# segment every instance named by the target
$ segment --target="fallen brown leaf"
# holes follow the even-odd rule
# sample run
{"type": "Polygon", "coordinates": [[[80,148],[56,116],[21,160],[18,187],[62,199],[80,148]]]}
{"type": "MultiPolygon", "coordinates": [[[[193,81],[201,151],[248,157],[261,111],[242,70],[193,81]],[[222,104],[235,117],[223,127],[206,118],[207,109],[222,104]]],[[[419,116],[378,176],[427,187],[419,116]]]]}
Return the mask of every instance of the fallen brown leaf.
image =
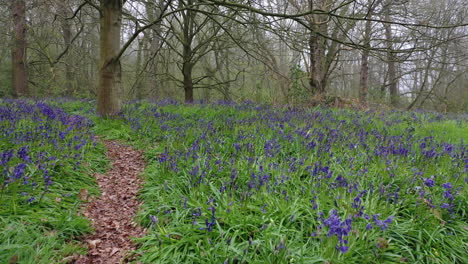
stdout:
{"type": "MultiPolygon", "coordinates": [[[[139,191],[142,181],[138,176],[143,170],[145,165],[141,153],[127,146],[122,145],[114,141],[104,141],[107,148],[107,157],[112,160],[113,167],[105,174],[94,174],[101,190],[101,195],[88,203],[82,214],[90,219],[95,230],[95,233],[83,239],[89,246],[89,252],[87,256],[80,256],[74,263],[78,264],[97,263],[127,263],[128,261],[123,254],[118,254],[118,252],[130,252],[135,249],[135,246],[130,238],[143,236],[144,231],[140,226],[134,225],[133,220],[140,204],[136,196],[139,191]]],[[[89,200],[87,189],[82,189],[79,194],[79,198],[85,201],[89,200]]]]}
{"type": "Polygon", "coordinates": [[[100,244],[103,241],[99,239],[95,239],[97,240],[88,240],[87,242],[90,249],[95,249],[99,243],[100,244]]]}
{"type": "Polygon", "coordinates": [[[79,199],[83,201],[87,201],[88,199],[88,190],[86,189],[80,189],[78,196],[79,199]]]}
{"type": "Polygon", "coordinates": [[[12,256],[9,260],[9,264],[14,264],[18,263],[19,259],[20,258],[16,255],[12,256]]]}

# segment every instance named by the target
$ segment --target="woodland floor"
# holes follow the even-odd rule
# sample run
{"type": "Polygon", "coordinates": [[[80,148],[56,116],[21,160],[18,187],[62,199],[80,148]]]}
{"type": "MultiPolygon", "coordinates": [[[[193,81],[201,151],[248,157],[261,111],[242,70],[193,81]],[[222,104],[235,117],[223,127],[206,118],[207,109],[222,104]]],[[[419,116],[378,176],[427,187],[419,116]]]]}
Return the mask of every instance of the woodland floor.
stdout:
{"type": "Polygon", "coordinates": [[[103,141],[107,148],[107,155],[112,163],[112,168],[105,174],[95,174],[96,178],[101,191],[101,196],[87,204],[83,214],[90,219],[95,232],[83,239],[88,246],[89,251],[87,255],[80,257],[74,262],[78,264],[99,263],[126,263],[133,258],[128,254],[136,249],[131,239],[133,237],[139,237],[143,235],[143,229],[133,222],[134,217],[139,207],[140,203],[136,196],[143,181],[139,177],[145,166],[141,151],[137,151],[130,147],[119,143],[115,141],[103,141]]]}
{"type": "Polygon", "coordinates": [[[308,108],[282,108],[248,102],[243,103],[181,104],[168,100],[127,104],[119,118],[99,118],[91,101],[40,101],[7,99],[0,102],[0,173],[4,182],[0,189],[0,263],[30,263],[39,264],[62,263],[321,263],[347,264],[394,263],[468,263],[466,239],[468,235],[467,220],[468,122],[466,114],[441,114],[433,112],[410,112],[375,109],[366,111],[320,107],[308,108]]]}

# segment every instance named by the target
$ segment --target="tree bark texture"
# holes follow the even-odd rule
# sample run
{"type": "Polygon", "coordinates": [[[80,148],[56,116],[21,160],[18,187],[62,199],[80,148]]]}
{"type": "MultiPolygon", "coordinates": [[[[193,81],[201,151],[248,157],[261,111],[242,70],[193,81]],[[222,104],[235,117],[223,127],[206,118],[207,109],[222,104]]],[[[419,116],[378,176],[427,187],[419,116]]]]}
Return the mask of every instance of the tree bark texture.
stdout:
{"type": "Polygon", "coordinates": [[[371,29],[372,23],[371,21],[374,7],[372,5],[374,0],[368,0],[369,9],[368,16],[369,20],[366,20],[365,23],[364,40],[363,42],[364,48],[362,52],[361,61],[360,78],[359,101],[365,104],[368,93],[368,89],[369,71],[368,63],[371,45],[370,46],[371,36],[371,29]]]}
{"type": "Polygon", "coordinates": [[[98,114],[105,117],[111,117],[119,114],[121,105],[121,65],[118,56],[120,49],[121,28],[122,14],[122,0],[102,0],[100,3],[101,12],[100,21],[100,53],[98,97],[97,108],[98,114]]]}
{"type": "MultiPolygon", "coordinates": [[[[61,17],[61,27],[65,48],[70,49],[71,44],[72,40],[72,36],[71,21],[67,18],[72,16],[71,9],[67,6],[67,1],[58,1],[58,7],[61,17]]],[[[75,84],[74,77],[71,64],[72,60],[68,58],[65,62],[65,73],[66,81],[65,79],[66,90],[67,96],[72,96],[75,92],[75,84]]]]}
{"type": "MultiPolygon", "coordinates": [[[[327,80],[326,67],[326,39],[320,35],[327,35],[328,28],[325,15],[313,15],[309,17],[309,26],[315,30],[310,32],[309,41],[310,64],[309,77],[309,85],[313,95],[322,96],[326,91],[327,80]]],[[[309,10],[314,10],[314,8],[324,8],[327,4],[327,0],[309,0],[309,10]],[[314,1],[318,2],[317,3],[317,7],[314,6],[314,1]]]]}
{"type": "MultiPolygon", "coordinates": [[[[387,55],[388,73],[389,89],[390,97],[390,101],[391,105],[396,106],[398,105],[398,81],[396,75],[396,58],[394,53],[392,32],[391,25],[387,23],[384,23],[386,43],[387,47],[387,55]]],[[[387,1],[386,6],[384,11],[385,21],[391,21],[390,14],[390,6],[391,1],[387,1]]]]}
{"type": "MultiPolygon", "coordinates": [[[[182,58],[183,62],[182,63],[183,85],[185,96],[185,103],[192,103],[194,100],[193,90],[194,88],[192,76],[193,68],[193,64],[192,60],[193,58],[193,54],[192,43],[195,35],[194,30],[195,17],[196,13],[192,10],[188,10],[182,13],[183,19],[183,26],[182,30],[183,38],[183,47],[182,58]]],[[[187,5],[189,6],[193,4],[193,0],[188,0],[187,5]]]]}
{"type": "MultiPolygon", "coordinates": [[[[150,32],[148,33],[150,45],[149,46],[150,48],[147,53],[147,57],[152,60],[149,64],[149,72],[148,85],[150,93],[154,97],[159,97],[162,93],[161,88],[162,90],[161,79],[157,77],[160,71],[157,56],[160,51],[160,49],[162,42],[161,36],[162,32],[162,28],[161,23],[157,23],[152,27],[150,32]]],[[[151,5],[149,1],[145,5],[146,11],[149,21],[153,21],[159,17],[160,17],[165,1],[163,0],[159,0],[151,5]]]]}
{"type": "Polygon", "coordinates": [[[12,81],[13,95],[16,97],[29,96],[28,83],[27,60],[27,48],[26,33],[27,29],[26,22],[26,5],[24,0],[16,0],[11,2],[11,12],[14,26],[13,31],[12,65],[12,81]]]}

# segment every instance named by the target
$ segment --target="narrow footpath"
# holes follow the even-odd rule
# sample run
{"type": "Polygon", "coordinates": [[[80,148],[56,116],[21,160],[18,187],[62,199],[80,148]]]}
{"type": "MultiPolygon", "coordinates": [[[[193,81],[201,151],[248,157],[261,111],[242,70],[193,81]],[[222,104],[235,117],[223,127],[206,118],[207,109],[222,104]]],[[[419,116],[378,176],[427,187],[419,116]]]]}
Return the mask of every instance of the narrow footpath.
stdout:
{"type": "Polygon", "coordinates": [[[107,148],[107,156],[112,162],[112,168],[105,174],[95,174],[101,191],[102,195],[87,205],[84,211],[84,215],[90,219],[95,230],[94,233],[84,238],[84,242],[88,245],[89,250],[87,255],[80,257],[74,262],[78,264],[96,264],[103,263],[107,264],[126,263],[132,260],[129,254],[135,247],[131,240],[132,237],[139,237],[143,235],[143,229],[133,222],[134,217],[138,209],[140,204],[136,196],[142,184],[139,174],[143,171],[145,164],[141,152],[135,150],[131,147],[121,144],[115,141],[103,141],[107,148]]]}

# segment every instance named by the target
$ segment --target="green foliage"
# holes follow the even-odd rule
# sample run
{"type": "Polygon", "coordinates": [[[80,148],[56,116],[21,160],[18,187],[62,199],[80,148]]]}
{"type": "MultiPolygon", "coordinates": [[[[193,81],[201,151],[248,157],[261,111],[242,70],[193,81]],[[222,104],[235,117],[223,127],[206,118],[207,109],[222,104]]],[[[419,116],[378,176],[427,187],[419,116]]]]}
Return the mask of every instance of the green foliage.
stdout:
{"type": "MultiPolygon", "coordinates": [[[[103,119],[95,116],[93,101],[51,100],[47,105],[60,107],[69,115],[86,116],[89,120],[86,133],[98,135],[102,138],[122,140],[144,150],[148,165],[144,173],[145,183],[139,197],[144,201],[138,219],[148,230],[147,236],[136,239],[140,246],[137,253],[142,263],[466,263],[467,240],[466,217],[466,138],[467,124],[465,116],[446,116],[433,113],[389,112],[372,111],[364,113],[341,109],[284,109],[246,103],[242,104],[180,105],[169,100],[157,103],[136,102],[125,105],[121,118],[103,119]]],[[[80,204],[78,197],[80,189],[87,189],[93,194],[97,193],[96,185],[89,171],[105,171],[104,148],[99,144],[93,146],[90,142],[85,145],[79,167],[73,160],[63,159],[63,166],[50,166],[54,181],[41,200],[29,203],[20,193],[26,188],[22,184],[4,186],[0,215],[0,262],[7,262],[17,256],[19,263],[58,263],[67,256],[86,251],[75,239],[90,230],[88,220],[76,215],[80,204]]],[[[33,131],[43,125],[39,120],[27,117],[16,120],[14,128],[19,132],[33,131]]],[[[29,141],[32,158],[41,150],[52,156],[61,156],[56,147],[47,140],[42,145],[29,141]]],[[[60,132],[67,128],[67,123],[47,121],[60,132]]],[[[20,148],[5,139],[0,141],[1,148],[20,148]]],[[[38,172],[32,165],[26,170],[31,176],[38,172]]],[[[9,160],[10,168],[22,160],[9,160]]],[[[68,139],[81,133],[77,129],[68,139]]],[[[12,127],[9,123],[2,123],[4,128],[12,127]]],[[[58,138],[54,131],[48,138],[58,138]]]]}
{"type": "Polygon", "coordinates": [[[3,136],[0,140],[1,151],[0,172],[2,176],[0,199],[0,263],[16,263],[14,259],[19,263],[60,263],[66,256],[86,251],[77,241],[78,237],[91,231],[89,221],[77,213],[82,201],[77,197],[81,190],[87,190],[89,194],[95,195],[99,193],[92,172],[105,172],[107,163],[104,153],[104,147],[100,144],[93,142],[89,129],[92,123],[84,117],[68,114],[50,104],[39,102],[16,100],[0,101],[0,130],[3,136]],[[24,165],[24,171],[19,170],[24,165]]]}
{"type": "Polygon", "coordinates": [[[461,176],[464,170],[463,155],[465,147],[460,132],[466,130],[467,125],[463,117],[448,117],[430,113],[378,112],[360,113],[348,110],[309,109],[301,111],[269,108],[250,104],[212,105],[197,105],[189,106],[163,103],[150,105],[145,103],[141,106],[128,106],[124,115],[134,131],[132,137],[144,149],[149,164],[145,172],[145,185],[141,195],[144,202],[139,218],[142,224],[150,228],[148,235],[137,240],[141,246],[138,252],[142,263],[465,263],[467,231],[464,222],[466,218],[466,184],[461,176]],[[445,197],[447,191],[454,195],[453,201],[445,197]],[[346,218],[352,221],[350,229],[346,230],[346,218]],[[443,185],[448,181],[454,186],[447,190],[443,185]],[[341,252],[337,246],[349,247],[341,252]],[[426,180],[434,178],[434,186],[426,180]],[[339,232],[346,233],[340,239],[339,232]]]}
{"type": "Polygon", "coordinates": [[[310,92],[304,87],[303,82],[303,81],[307,79],[307,73],[302,70],[300,66],[301,65],[295,65],[290,68],[290,73],[289,73],[291,81],[290,90],[290,94],[291,100],[292,98],[295,103],[303,104],[301,103],[306,103],[310,96],[310,92]]]}

